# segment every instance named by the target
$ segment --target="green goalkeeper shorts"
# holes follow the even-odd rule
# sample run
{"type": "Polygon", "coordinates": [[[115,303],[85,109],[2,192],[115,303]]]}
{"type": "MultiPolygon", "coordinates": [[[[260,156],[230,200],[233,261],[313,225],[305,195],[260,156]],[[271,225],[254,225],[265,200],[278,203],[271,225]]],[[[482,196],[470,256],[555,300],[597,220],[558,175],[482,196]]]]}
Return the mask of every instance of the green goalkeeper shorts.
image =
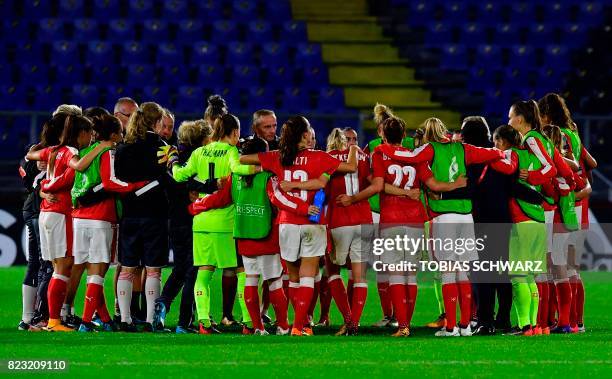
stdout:
{"type": "Polygon", "coordinates": [[[213,266],[219,268],[228,268],[237,267],[237,263],[236,246],[235,241],[231,232],[193,232],[193,256],[194,266],[213,266]]]}
{"type": "Polygon", "coordinates": [[[513,224],[511,231],[509,245],[509,259],[510,265],[509,274],[514,275],[536,274],[546,272],[546,252],[547,248],[546,231],[546,224],[534,221],[527,221],[513,224]]]}

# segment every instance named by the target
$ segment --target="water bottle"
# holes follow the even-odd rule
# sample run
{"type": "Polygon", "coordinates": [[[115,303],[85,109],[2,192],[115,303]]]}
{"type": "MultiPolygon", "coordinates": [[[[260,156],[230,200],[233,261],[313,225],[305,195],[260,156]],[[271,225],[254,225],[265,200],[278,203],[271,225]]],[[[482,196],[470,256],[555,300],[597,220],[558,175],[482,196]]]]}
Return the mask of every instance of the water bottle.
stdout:
{"type": "Polygon", "coordinates": [[[313,205],[319,208],[320,210],[319,214],[309,216],[309,221],[313,223],[317,223],[317,225],[320,221],[320,218],[323,211],[323,207],[325,200],[325,193],[324,189],[321,189],[316,192],[314,199],[313,205]]]}

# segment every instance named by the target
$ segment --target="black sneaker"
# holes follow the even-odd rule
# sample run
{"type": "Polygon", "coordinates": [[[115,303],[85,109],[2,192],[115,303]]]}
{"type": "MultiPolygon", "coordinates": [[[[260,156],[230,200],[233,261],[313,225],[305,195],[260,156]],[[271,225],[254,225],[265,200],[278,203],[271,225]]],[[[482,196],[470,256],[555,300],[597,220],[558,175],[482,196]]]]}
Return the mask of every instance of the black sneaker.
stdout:
{"type": "Polygon", "coordinates": [[[272,323],[272,319],[270,317],[267,313],[265,313],[261,315],[262,322],[265,324],[270,324],[272,323]]]}
{"type": "Polygon", "coordinates": [[[482,336],[486,336],[495,335],[496,333],[495,327],[491,326],[479,325],[481,326],[477,326],[477,327],[472,334],[473,335],[482,336]]]}
{"type": "Polygon", "coordinates": [[[82,322],[82,320],[79,316],[72,314],[68,314],[65,318],[62,323],[66,326],[71,328],[74,329],[78,329],[82,322]]]}
{"type": "Polygon", "coordinates": [[[120,314],[116,314],[113,316],[113,320],[116,324],[120,324],[121,322],[121,316],[120,314]]]}
{"type": "Polygon", "coordinates": [[[18,330],[23,331],[28,331],[26,330],[30,329],[30,324],[26,323],[22,319],[18,325],[18,330]]]}
{"type": "Polygon", "coordinates": [[[142,331],[145,332],[153,332],[155,331],[152,324],[147,322],[146,321],[143,325],[143,327],[142,331]]]}
{"type": "Polygon", "coordinates": [[[135,324],[133,323],[127,324],[129,323],[123,322],[121,322],[120,325],[119,330],[123,332],[127,332],[131,333],[138,332],[138,330],[135,324]]]}
{"type": "Polygon", "coordinates": [[[30,320],[30,325],[35,325],[39,324],[48,320],[48,317],[46,317],[41,313],[37,311],[36,311],[33,316],[31,322],[30,320]]]}

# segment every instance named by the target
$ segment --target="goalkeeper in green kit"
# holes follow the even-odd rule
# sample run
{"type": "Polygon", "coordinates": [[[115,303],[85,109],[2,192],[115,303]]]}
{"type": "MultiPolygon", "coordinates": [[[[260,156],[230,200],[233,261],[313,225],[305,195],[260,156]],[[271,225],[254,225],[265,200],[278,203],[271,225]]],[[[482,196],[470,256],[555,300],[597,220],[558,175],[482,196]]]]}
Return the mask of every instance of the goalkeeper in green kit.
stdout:
{"type": "MultiPolygon", "coordinates": [[[[199,267],[194,290],[196,307],[198,316],[200,334],[207,334],[218,333],[216,329],[212,327],[210,319],[210,285],[215,268],[233,268],[238,266],[235,242],[232,236],[235,211],[233,204],[223,208],[209,210],[195,216],[193,222],[193,253],[194,265],[199,267]]],[[[225,178],[232,173],[243,175],[250,175],[259,171],[258,166],[240,165],[239,160],[239,153],[236,147],[240,134],[240,122],[234,115],[226,114],[216,120],[213,127],[213,142],[194,151],[186,164],[182,167],[178,165],[177,160],[173,157],[168,161],[172,168],[172,175],[177,182],[183,182],[195,175],[201,180],[225,178]]],[[[244,291],[245,279],[245,272],[238,272],[238,294],[244,322],[250,322],[247,309],[242,295],[244,291]]],[[[201,198],[207,194],[200,194],[201,198]]]]}

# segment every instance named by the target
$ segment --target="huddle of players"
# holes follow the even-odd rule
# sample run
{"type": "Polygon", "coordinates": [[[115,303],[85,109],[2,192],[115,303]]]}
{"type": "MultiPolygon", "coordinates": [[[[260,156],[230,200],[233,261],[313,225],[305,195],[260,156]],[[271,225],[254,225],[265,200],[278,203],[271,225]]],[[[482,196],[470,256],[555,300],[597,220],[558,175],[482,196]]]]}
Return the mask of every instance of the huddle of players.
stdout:
{"type": "MultiPolygon", "coordinates": [[[[549,308],[544,318],[542,299],[558,298],[559,325],[554,331],[569,332],[582,326],[581,316],[569,321],[568,304],[578,314],[581,283],[575,267],[580,254],[567,254],[570,247],[581,243],[576,232],[573,241],[567,232],[578,225],[570,220],[576,198],[588,194],[587,170],[596,165],[580,143],[574,124],[542,128],[538,105],[532,101],[515,103],[509,111],[509,125],[498,128],[493,136],[498,149],[475,146],[453,140],[440,119],[428,118],[415,138],[407,136],[404,122],[380,104],[374,109],[379,136],[362,151],[346,137],[356,141],[354,131],[334,129],[328,138],[327,152],[314,150],[314,131],[303,116],[290,117],[283,125],[279,138],[254,136],[241,143],[242,155],[238,152],[240,126],[236,117],[228,113],[224,103],[217,104],[214,116],[207,108],[207,122],[184,124],[179,131],[179,149],[169,147],[159,136],[167,112],[154,103],[143,103],[126,120],[124,135],[120,120],[124,113],[89,118],[59,113],[64,125],[59,141],[49,138],[52,122],[45,124],[40,144],[28,153],[27,160],[47,162],[47,174],[40,187],[43,198],[39,220],[42,258],[53,261],[54,272],[48,288],[49,330],[64,331],[73,330],[59,321],[73,267],[84,264],[89,273],[81,331],[94,331],[92,320],[95,312],[103,329],[114,330],[102,292],[104,276],[111,262],[118,222],[121,269],[115,286],[123,331],[136,331],[131,314],[132,286],[139,281],[138,267],[145,266],[146,326],[151,330],[162,330],[170,303],[184,284],[183,295],[193,287],[199,334],[218,333],[210,316],[211,279],[216,268],[235,269],[245,334],[266,334],[257,290],[260,278],[267,284],[267,295],[276,315],[276,334],[312,335],[310,318],[320,263],[323,258],[328,287],[345,320],[339,334],[356,334],[367,294],[366,265],[372,261],[370,242],[376,232],[385,237],[407,235],[419,239],[426,231],[440,238],[474,238],[471,195],[465,191],[468,166],[481,165],[514,177],[525,189],[509,201],[513,224],[509,247],[509,260],[546,259],[546,235],[543,201],[529,192],[547,195],[548,213],[558,206],[551,256],[554,278],[553,285],[545,273],[511,272],[513,297],[521,335],[546,333],[556,313],[549,308]],[[167,264],[169,188],[190,181],[180,194],[184,212],[193,214],[192,258],[169,296],[160,295],[160,268],[167,264]],[[313,205],[316,190],[327,188],[327,205],[323,210],[313,205]],[[348,296],[338,272],[347,263],[352,270],[348,296]],[[291,326],[287,319],[288,303],[296,313],[291,326]],[[92,129],[98,142],[90,145],[92,129]],[[311,222],[310,215],[320,215],[318,222],[311,222]],[[373,221],[382,226],[375,231],[373,221]]],[[[441,273],[445,320],[437,336],[472,335],[472,289],[467,272],[455,271],[441,273]],[[462,315],[457,326],[456,319],[457,302],[462,315]]],[[[379,275],[379,292],[385,316],[397,318],[398,328],[393,336],[407,336],[418,292],[415,273],[389,272],[379,275]]],[[[464,254],[434,249],[430,258],[445,261],[478,260],[475,250],[464,254]]],[[[419,256],[400,250],[387,252],[381,257],[384,264],[418,260],[419,256]]],[[[191,332],[191,314],[178,322],[181,332],[191,332]]],[[[174,247],[188,232],[184,229],[170,238],[174,247]]],[[[25,290],[23,326],[35,330],[25,311],[25,290]]],[[[254,117],[274,115],[265,111],[254,117]]]]}

